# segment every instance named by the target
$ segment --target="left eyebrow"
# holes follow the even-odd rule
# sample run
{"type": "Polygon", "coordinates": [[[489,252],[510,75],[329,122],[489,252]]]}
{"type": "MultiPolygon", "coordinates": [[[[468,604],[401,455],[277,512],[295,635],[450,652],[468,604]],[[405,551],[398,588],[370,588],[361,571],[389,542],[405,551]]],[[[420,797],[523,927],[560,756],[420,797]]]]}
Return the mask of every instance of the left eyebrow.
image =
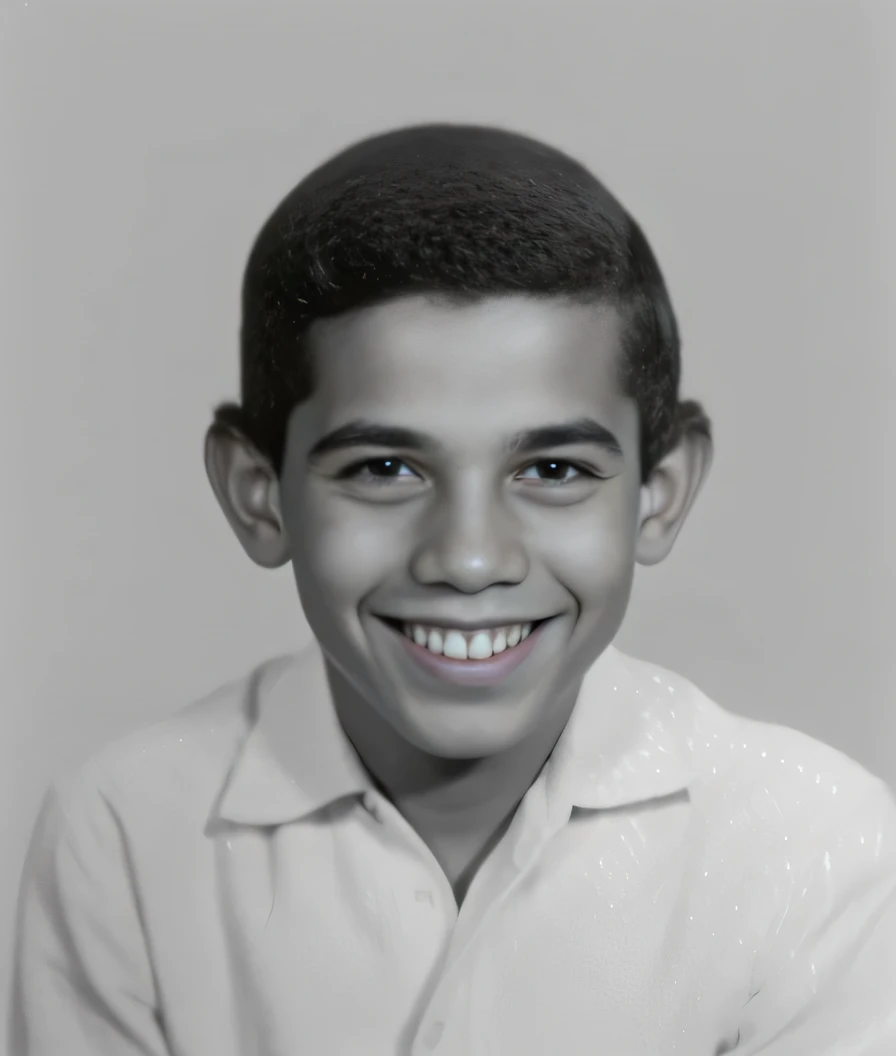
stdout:
{"type": "Polygon", "coordinates": [[[562,447],[580,444],[598,446],[615,457],[621,457],[623,453],[621,445],[613,433],[594,419],[583,417],[569,422],[547,425],[519,432],[512,437],[509,445],[511,450],[526,454],[547,448],[562,447]]]}

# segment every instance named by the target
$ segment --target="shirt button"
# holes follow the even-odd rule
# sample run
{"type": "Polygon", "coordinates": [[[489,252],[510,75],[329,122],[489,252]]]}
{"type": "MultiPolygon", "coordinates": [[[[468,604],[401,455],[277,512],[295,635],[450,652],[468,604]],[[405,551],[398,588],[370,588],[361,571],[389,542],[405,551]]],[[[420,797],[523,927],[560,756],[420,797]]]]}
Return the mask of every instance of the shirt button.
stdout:
{"type": "Polygon", "coordinates": [[[445,1024],[441,1021],[434,1021],[426,1033],[425,1042],[427,1048],[433,1050],[437,1047],[441,1039],[445,1024]]]}
{"type": "Polygon", "coordinates": [[[381,818],[378,805],[372,794],[368,793],[363,797],[363,804],[368,813],[378,822],[380,822],[381,818]]]}

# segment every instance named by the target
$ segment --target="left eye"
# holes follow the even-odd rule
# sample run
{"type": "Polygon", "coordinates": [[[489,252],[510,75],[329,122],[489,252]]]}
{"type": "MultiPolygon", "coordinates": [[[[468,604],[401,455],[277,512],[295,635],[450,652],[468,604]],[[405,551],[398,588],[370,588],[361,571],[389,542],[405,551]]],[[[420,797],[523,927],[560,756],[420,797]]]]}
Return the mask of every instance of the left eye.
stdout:
{"type": "Polygon", "coordinates": [[[542,460],[528,466],[520,475],[521,479],[537,480],[552,484],[565,484],[581,477],[594,477],[594,474],[582,467],[566,461],[558,460],[542,460]]]}

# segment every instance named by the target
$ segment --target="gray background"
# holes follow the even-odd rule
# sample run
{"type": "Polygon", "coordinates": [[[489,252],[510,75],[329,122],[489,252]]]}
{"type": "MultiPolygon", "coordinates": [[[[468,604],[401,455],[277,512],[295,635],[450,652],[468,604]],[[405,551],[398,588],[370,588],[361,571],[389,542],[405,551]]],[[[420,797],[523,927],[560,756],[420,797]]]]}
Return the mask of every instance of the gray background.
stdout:
{"type": "Polygon", "coordinates": [[[413,120],[460,119],[495,122],[544,137],[590,164],[641,220],[666,272],[685,338],[685,392],[703,399],[716,421],[718,452],[711,479],[668,564],[640,572],[620,646],[679,670],[732,710],[796,726],[840,748],[895,783],[893,681],[894,514],[890,285],[894,279],[893,38],[893,7],[884,2],[598,2],[594,0],[233,3],[4,0],[2,8],[0,258],[2,289],[0,594],[3,731],[0,741],[0,993],[5,1003],[16,888],[29,832],[46,782],[64,765],[126,729],[153,721],[309,636],[287,571],[265,574],[247,563],[215,505],[201,466],[202,436],[212,404],[237,392],[238,283],[249,243],[268,210],[306,170],[356,137],[413,120]]]}

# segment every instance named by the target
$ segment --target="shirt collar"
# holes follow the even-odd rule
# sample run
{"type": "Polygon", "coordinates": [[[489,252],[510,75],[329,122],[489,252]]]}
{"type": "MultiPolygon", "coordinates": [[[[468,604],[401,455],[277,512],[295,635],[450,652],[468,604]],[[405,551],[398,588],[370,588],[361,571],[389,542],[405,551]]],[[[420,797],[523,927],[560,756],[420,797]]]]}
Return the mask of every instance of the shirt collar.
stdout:
{"type": "Polygon", "coordinates": [[[323,656],[315,641],[299,654],[280,658],[259,668],[249,687],[250,728],[235,761],[217,811],[221,819],[243,824],[272,825],[298,820],[338,799],[372,790],[373,782],[343,730],[333,707],[323,656]]]}
{"type": "MultiPolygon", "coordinates": [[[[544,770],[546,797],[591,810],[626,806],[686,789],[693,777],[689,754],[681,746],[693,718],[693,691],[683,679],[625,655],[610,645],[586,673],[574,711],[544,770]]],[[[297,820],[341,798],[362,794],[373,789],[373,782],[341,727],[333,706],[322,652],[315,641],[299,654],[278,659],[260,668],[249,685],[250,730],[238,753],[216,811],[220,818],[241,824],[274,825],[297,820]]]]}
{"type": "Polygon", "coordinates": [[[605,809],[628,806],[677,793],[689,787],[696,775],[691,752],[687,746],[695,719],[696,691],[686,680],[647,662],[627,656],[611,644],[586,673],[575,708],[545,768],[545,791],[549,800],[558,798],[578,808],[605,809]]]}

